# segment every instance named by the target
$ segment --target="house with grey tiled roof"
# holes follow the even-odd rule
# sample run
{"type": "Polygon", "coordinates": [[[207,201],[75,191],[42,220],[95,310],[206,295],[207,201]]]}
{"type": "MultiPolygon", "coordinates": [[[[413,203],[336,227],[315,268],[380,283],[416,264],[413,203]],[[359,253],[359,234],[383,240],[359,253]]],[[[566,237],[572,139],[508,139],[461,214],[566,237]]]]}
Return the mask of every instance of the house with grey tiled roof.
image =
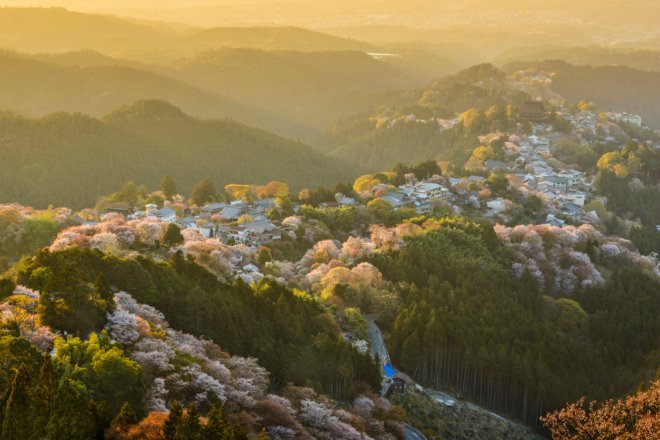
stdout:
{"type": "Polygon", "coordinates": [[[242,215],[244,211],[244,207],[236,205],[232,205],[224,207],[220,214],[221,219],[229,221],[233,221],[238,219],[242,215]]]}

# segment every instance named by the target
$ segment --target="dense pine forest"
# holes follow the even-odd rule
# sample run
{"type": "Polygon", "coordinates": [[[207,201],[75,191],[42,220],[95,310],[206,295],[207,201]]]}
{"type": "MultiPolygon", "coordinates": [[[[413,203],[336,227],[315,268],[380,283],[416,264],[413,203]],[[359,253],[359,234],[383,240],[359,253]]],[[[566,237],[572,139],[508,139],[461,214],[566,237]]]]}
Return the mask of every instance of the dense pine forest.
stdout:
{"type": "Polygon", "coordinates": [[[404,250],[381,255],[372,260],[385,277],[395,283],[402,303],[394,318],[384,323],[390,331],[394,358],[413,376],[434,387],[448,386],[480,403],[499,409],[533,423],[540,416],[585,393],[600,399],[634,388],[657,363],[660,299],[657,294],[657,281],[635,267],[616,268],[604,287],[578,289],[568,299],[544,295],[531,275],[526,273],[519,279],[509,277],[507,250],[498,244],[490,227],[458,223],[421,237],[409,238],[404,250]]]}
{"type": "Polygon", "coordinates": [[[253,288],[239,280],[235,285],[221,284],[215,276],[202,267],[176,253],[170,262],[161,264],[142,258],[132,262],[96,252],[73,249],[56,253],[43,252],[24,267],[18,267],[18,282],[36,290],[45,292],[43,306],[43,321],[58,330],[65,330],[74,335],[83,335],[104,327],[106,306],[84,292],[101,275],[106,284],[131,294],[138,301],[156,307],[176,327],[197,336],[209,338],[233,354],[258,357],[271,374],[272,387],[282,387],[288,383],[313,386],[321,392],[343,399],[352,396],[355,381],[363,381],[374,388],[378,386],[378,370],[372,359],[359,353],[340,339],[334,319],[316,305],[297,296],[290,290],[266,281],[253,288]],[[74,293],[83,297],[70,297],[74,293]]]}
{"type": "Polygon", "coordinates": [[[0,177],[0,200],[13,200],[42,207],[52,204],[81,208],[94,205],[99,195],[109,193],[129,180],[156,187],[164,174],[170,174],[179,182],[181,191],[189,192],[200,176],[210,177],[219,186],[236,182],[266,182],[282,178],[294,188],[309,185],[331,184],[338,181],[349,180],[359,173],[353,165],[326,157],[297,142],[289,141],[267,132],[245,126],[229,120],[209,121],[192,118],[168,103],[160,101],[143,101],[120,108],[100,120],[80,114],[55,114],[39,119],[29,119],[10,114],[0,115],[2,131],[0,160],[6,167],[0,177]]]}

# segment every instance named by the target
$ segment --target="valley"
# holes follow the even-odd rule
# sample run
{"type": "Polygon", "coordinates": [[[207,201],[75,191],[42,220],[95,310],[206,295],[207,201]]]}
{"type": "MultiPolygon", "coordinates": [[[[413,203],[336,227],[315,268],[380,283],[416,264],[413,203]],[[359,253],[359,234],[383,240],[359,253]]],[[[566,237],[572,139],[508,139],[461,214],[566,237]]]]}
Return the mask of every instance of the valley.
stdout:
{"type": "Polygon", "coordinates": [[[655,0],[607,0],[520,2],[509,0],[399,1],[144,0],[0,0],[0,440],[283,440],[654,439],[660,430],[660,39],[655,0]]]}

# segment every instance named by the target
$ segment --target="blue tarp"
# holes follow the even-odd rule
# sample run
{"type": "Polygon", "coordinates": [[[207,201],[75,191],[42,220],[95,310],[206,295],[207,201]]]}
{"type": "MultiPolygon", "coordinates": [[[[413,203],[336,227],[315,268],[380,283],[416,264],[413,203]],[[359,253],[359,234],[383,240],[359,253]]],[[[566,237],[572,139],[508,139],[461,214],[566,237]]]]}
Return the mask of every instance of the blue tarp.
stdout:
{"type": "Polygon", "coordinates": [[[386,376],[386,377],[391,378],[393,377],[396,372],[396,371],[392,366],[392,365],[388,363],[384,365],[383,369],[386,376]]]}

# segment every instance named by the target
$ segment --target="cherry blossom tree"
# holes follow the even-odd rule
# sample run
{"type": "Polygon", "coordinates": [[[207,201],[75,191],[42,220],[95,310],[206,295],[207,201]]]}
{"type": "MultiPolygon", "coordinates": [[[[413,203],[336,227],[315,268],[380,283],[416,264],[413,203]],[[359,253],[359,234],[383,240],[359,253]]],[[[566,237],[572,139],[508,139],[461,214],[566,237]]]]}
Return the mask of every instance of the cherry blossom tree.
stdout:
{"type": "Polygon", "coordinates": [[[338,419],[324,404],[309,399],[301,400],[300,407],[300,417],[303,422],[304,423],[310,426],[321,429],[325,429],[332,423],[337,423],[338,419]]]}
{"type": "Polygon", "coordinates": [[[115,340],[123,344],[131,344],[140,338],[140,334],[138,331],[136,316],[124,310],[116,310],[114,313],[108,314],[106,328],[109,332],[111,337],[115,340]]]}
{"type": "Polygon", "coordinates": [[[650,388],[618,401],[609,400],[599,405],[595,402],[591,402],[587,405],[584,398],[575,403],[570,404],[561,410],[551,413],[540,419],[550,431],[554,440],[617,439],[649,439],[656,438],[660,428],[660,379],[651,384],[650,388]]]}

